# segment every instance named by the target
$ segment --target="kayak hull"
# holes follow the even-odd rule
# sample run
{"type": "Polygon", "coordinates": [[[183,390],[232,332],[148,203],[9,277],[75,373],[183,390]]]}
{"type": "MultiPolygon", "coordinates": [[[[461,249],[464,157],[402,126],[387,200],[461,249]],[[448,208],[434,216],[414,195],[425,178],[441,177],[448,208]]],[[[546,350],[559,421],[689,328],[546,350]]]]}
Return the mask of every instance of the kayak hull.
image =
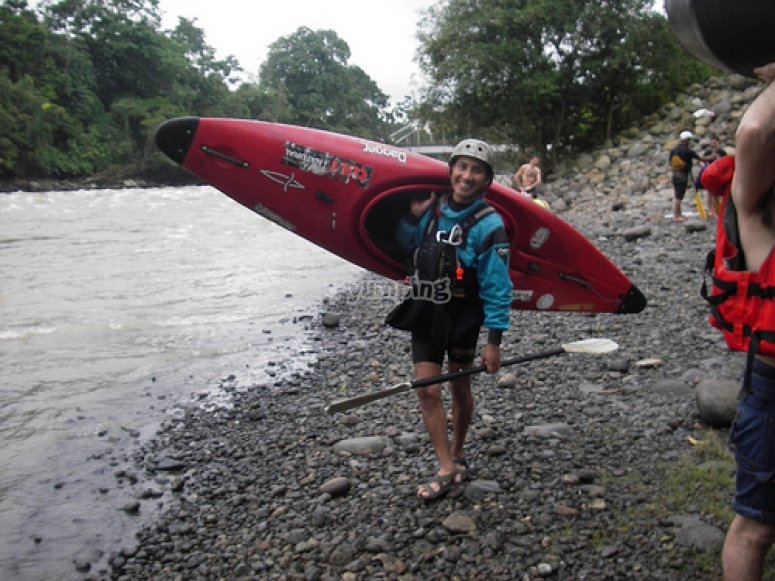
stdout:
{"type": "MultiPolygon", "coordinates": [[[[156,144],[168,156],[197,177],[263,217],[365,269],[399,281],[406,276],[405,262],[392,239],[397,220],[407,212],[411,196],[450,192],[448,165],[441,161],[376,142],[325,131],[270,122],[236,119],[185,117],[168,120],[156,130],[156,144]]],[[[573,227],[532,200],[501,184],[492,184],[485,196],[503,218],[511,243],[510,274],[514,287],[512,308],[526,310],[635,313],[646,308],[645,296],[614,264],[573,227]]]]}

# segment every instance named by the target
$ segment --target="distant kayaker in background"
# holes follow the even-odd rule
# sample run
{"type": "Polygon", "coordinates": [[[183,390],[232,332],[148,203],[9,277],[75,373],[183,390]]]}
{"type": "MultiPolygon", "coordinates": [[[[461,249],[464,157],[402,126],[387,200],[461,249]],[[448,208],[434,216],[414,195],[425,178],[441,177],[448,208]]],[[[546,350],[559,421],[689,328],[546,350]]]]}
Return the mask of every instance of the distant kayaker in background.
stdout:
{"type": "Polygon", "coordinates": [[[673,203],[673,215],[672,220],[678,222],[683,222],[687,219],[682,215],[682,202],[691,179],[693,160],[700,160],[699,155],[690,147],[690,142],[694,137],[690,131],[682,131],[679,136],[679,144],[669,152],[668,161],[671,171],[671,182],[674,190],[673,203]]]}
{"type": "MultiPolygon", "coordinates": [[[[751,378],[747,386],[744,380],[736,418],[732,426],[730,441],[734,448],[737,464],[736,490],[732,506],[736,514],[728,530],[723,550],[723,570],[726,581],[752,581],[761,579],[765,556],[775,540],[775,383],[775,346],[771,338],[766,348],[759,344],[755,358],[749,359],[744,376],[751,378]]],[[[742,260],[739,269],[759,274],[764,289],[773,286],[773,272],[775,265],[775,130],[775,63],[753,70],[768,85],[745,112],[737,129],[735,147],[736,159],[730,194],[736,210],[742,260]]],[[[753,329],[772,332],[775,328],[775,309],[772,296],[768,295],[753,309],[753,329]]]]}
{"type": "MultiPolygon", "coordinates": [[[[449,373],[471,366],[475,357],[481,325],[488,329],[487,339],[481,353],[481,360],[488,373],[495,373],[501,365],[501,335],[509,326],[512,286],[509,275],[509,243],[502,219],[484,199],[484,191],[493,182],[495,154],[487,143],[474,139],[466,139],[457,144],[449,160],[449,172],[452,192],[438,199],[434,193],[426,199],[412,199],[408,214],[401,219],[396,232],[396,240],[407,255],[414,255],[414,283],[419,290],[425,284],[434,291],[432,296],[414,298],[432,316],[411,329],[411,346],[416,380],[439,376],[446,353],[449,373]],[[448,264],[439,273],[437,264],[448,264]]],[[[474,405],[470,375],[450,381],[452,401],[452,442],[448,435],[447,415],[444,408],[440,384],[416,389],[425,426],[438,461],[438,467],[432,480],[418,487],[417,494],[420,499],[428,501],[440,498],[453,490],[462,492],[469,468],[464,451],[464,445],[472,418],[474,405]]]]}
{"type": "Polygon", "coordinates": [[[522,164],[512,178],[516,189],[522,193],[530,196],[534,199],[537,198],[537,188],[542,184],[542,172],[539,166],[540,160],[539,156],[535,155],[530,158],[528,163],[522,164]]]}
{"type": "MultiPolygon", "coordinates": [[[[695,188],[699,190],[703,189],[701,181],[702,172],[709,164],[723,156],[727,155],[726,151],[721,147],[719,138],[715,133],[710,136],[709,145],[705,147],[700,155],[700,159],[702,163],[701,167],[695,180],[695,188]]],[[[713,195],[708,191],[706,194],[706,204],[708,216],[712,217],[716,215],[719,198],[713,195]]]]}
{"type": "Polygon", "coordinates": [[[725,150],[721,147],[719,137],[715,133],[710,136],[709,144],[703,151],[701,158],[703,162],[712,162],[727,154],[725,150]]]}

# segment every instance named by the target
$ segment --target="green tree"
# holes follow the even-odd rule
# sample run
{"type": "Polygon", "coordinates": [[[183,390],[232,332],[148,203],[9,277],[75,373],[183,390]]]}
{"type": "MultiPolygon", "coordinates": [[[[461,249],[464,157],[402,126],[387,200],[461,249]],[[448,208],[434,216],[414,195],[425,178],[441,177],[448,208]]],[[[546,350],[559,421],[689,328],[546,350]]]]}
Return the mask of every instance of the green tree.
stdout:
{"type": "Polygon", "coordinates": [[[114,162],[137,164],[143,172],[154,155],[153,136],[156,126],[166,118],[182,115],[218,116],[228,113],[224,107],[229,101],[228,83],[240,69],[236,59],[230,56],[223,60],[216,59],[214,49],[206,44],[203,31],[196,26],[194,20],[180,18],[176,28],[166,33],[161,31],[157,0],[60,0],[46,4],[45,21],[59,36],[84,47],[92,66],[95,90],[103,106],[107,128],[111,122],[119,139],[111,149],[114,162]]]}
{"type": "Polygon", "coordinates": [[[103,165],[106,158],[104,142],[95,147],[96,141],[90,135],[102,115],[102,108],[93,91],[94,79],[88,55],[79,43],[50,33],[23,0],[0,5],[0,75],[3,89],[0,93],[0,113],[5,121],[0,126],[2,156],[0,176],[73,176],[91,172],[103,165]]]}
{"type": "Polygon", "coordinates": [[[683,88],[683,81],[703,79],[708,73],[689,59],[675,59],[682,51],[668,31],[667,19],[653,11],[651,0],[608,0],[601,2],[570,0],[450,0],[430,8],[421,22],[419,64],[432,83],[418,113],[458,134],[478,133],[491,139],[506,140],[528,150],[573,153],[599,144],[683,88]]]}
{"type": "Polygon", "coordinates": [[[283,108],[282,113],[289,116],[281,121],[302,125],[327,129],[370,138],[379,138],[385,134],[385,124],[389,121],[388,98],[360,68],[348,64],[351,55],[349,46],[332,31],[313,31],[306,27],[301,27],[293,34],[279,39],[272,44],[268,55],[259,72],[259,88],[267,95],[285,96],[290,109],[283,108]]]}
{"type": "Polygon", "coordinates": [[[196,111],[198,115],[211,116],[224,116],[229,114],[226,105],[229,100],[229,85],[238,84],[238,75],[242,70],[236,59],[231,55],[222,60],[216,58],[215,49],[206,43],[204,31],[196,26],[196,19],[179,18],[178,24],[175,29],[169,32],[169,37],[176,45],[168,57],[177,58],[184,56],[187,64],[183,66],[178,64],[179,75],[175,83],[173,100],[180,105],[184,105],[189,111],[196,111]]]}
{"type": "Polygon", "coordinates": [[[0,8],[0,177],[73,177],[94,174],[116,164],[132,165],[141,173],[152,162],[164,161],[151,141],[157,125],[166,118],[181,115],[227,115],[232,101],[227,83],[239,69],[236,59],[217,60],[193,21],[181,20],[179,27],[167,34],[159,30],[158,0],[47,0],[39,3],[39,14],[29,9],[27,0],[6,0],[0,8]]]}
{"type": "Polygon", "coordinates": [[[284,86],[276,88],[256,85],[252,83],[244,83],[229,95],[228,101],[225,105],[231,117],[262,119],[268,121],[291,123],[294,118],[293,108],[290,102],[284,86]]]}
{"type": "Polygon", "coordinates": [[[169,51],[164,36],[158,32],[159,20],[157,9],[158,0],[62,0],[47,7],[46,20],[52,31],[82,42],[90,57],[96,81],[96,92],[107,111],[115,100],[127,97],[152,97],[169,90],[174,82],[182,61],[169,58],[169,51]]]}
{"type": "Polygon", "coordinates": [[[47,58],[46,51],[47,38],[49,34],[45,26],[38,22],[35,13],[28,9],[26,0],[8,0],[0,6],[0,68],[5,69],[8,77],[13,82],[18,82],[24,76],[40,69],[40,63],[45,63],[47,58]]]}

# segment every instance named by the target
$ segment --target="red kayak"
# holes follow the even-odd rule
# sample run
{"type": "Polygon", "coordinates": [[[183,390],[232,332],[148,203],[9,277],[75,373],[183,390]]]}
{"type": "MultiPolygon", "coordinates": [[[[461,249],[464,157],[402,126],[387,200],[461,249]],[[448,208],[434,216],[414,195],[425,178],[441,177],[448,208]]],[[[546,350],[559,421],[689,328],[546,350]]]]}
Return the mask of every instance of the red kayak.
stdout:
{"type": "MultiPolygon", "coordinates": [[[[168,120],[157,129],[156,144],[165,154],[199,178],[260,215],[359,266],[392,279],[401,280],[406,276],[406,268],[392,237],[398,220],[407,212],[410,196],[451,191],[447,163],[385,144],[324,131],[269,122],[235,119],[185,117],[168,120]]],[[[526,310],[638,313],[646,307],[645,296],[614,264],[573,227],[532,200],[501,184],[492,184],[485,197],[502,217],[511,240],[510,274],[514,286],[512,308],[526,310]]]]}

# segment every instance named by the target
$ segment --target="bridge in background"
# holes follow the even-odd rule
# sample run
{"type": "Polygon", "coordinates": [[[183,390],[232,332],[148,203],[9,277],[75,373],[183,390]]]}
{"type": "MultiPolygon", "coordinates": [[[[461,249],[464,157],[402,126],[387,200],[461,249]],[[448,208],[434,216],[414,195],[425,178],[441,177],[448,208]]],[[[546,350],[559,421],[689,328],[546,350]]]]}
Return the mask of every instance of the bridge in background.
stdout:
{"type": "MultiPolygon", "coordinates": [[[[444,154],[448,155],[452,153],[455,145],[435,144],[429,145],[407,145],[401,146],[401,148],[411,152],[429,155],[444,154]]],[[[519,151],[518,146],[506,144],[491,144],[491,147],[497,152],[519,151]]]]}
{"type": "Polygon", "coordinates": [[[441,144],[437,144],[433,145],[405,145],[400,147],[408,151],[427,155],[446,154],[448,155],[452,153],[454,146],[441,144]]]}
{"type": "MultiPolygon", "coordinates": [[[[448,155],[452,153],[455,145],[437,144],[432,144],[420,145],[421,135],[432,138],[433,134],[428,124],[420,125],[418,121],[413,121],[408,124],[395,131],[389,136],[390,140],[394,145],[411,152],[429,155],[448,155]],[[412,138],[416,141],[416,145],[400,145],[412,138]]],[[[490,144],[496,152],[518,151],[518,147],[513,145],[503,144],[490,144]]]]}

